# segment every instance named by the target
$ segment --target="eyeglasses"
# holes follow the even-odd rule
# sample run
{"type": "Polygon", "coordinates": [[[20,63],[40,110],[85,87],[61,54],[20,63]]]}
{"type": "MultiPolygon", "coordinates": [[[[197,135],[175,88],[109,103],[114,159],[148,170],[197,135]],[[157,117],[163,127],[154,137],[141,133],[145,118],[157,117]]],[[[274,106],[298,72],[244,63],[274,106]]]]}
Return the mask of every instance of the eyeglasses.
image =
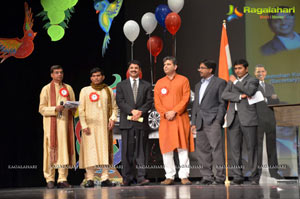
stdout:
{"type": "Polygon", "coordinates": [[[56,71],[52,72],[55,74],[63,74],[63,71],[56,71]]]}
{"type": "Polygon", "coordinates": [[[198,67],[199,70],[204,69],[209,69],[206,67],[198,67]]]}

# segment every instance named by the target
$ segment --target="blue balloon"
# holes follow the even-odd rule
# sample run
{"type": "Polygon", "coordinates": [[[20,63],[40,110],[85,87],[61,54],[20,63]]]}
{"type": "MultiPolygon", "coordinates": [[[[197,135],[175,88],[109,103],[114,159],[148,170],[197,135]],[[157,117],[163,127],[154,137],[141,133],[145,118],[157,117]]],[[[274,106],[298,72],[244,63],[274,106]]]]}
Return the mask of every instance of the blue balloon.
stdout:
{"type": "Polygon", "coordinates": [[[158,6],[155,11],[155,16],[157,21],[164,29],[166,28],[165,23],[165,19],[168,14],[172,12],[168,6],[163,4],[162,4],[158,6]]]}

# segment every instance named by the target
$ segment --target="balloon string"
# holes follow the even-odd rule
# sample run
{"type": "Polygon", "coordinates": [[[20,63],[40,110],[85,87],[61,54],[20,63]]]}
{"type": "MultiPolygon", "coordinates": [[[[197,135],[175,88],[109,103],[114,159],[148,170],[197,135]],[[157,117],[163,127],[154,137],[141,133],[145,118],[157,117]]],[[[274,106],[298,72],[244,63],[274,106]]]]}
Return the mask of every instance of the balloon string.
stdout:
{"type": "Polygon", "coordinates": [[[172,35],[172,56],[175,57],[176,57],[175,52],[175,37],[176,36],[172,35]]]}
{"type": "Polygon", "coordinates": [[[155,55],[154,62],[154,74],[153,79],[154,83],[156,81],[155,74],[156,68],[157,58],[156,60],[157,57],[155,55]]]}
{"type": "Polygon", "coordinates": [[[149,43],[149,49],[150,47],[149,52],[150,63],[151,75],[151,80],[152,86],[154,86],[153,82],[154,84],[153,75],[153,68],[152,64],[153,66],[152,61],[151,48],[150,35],[149,33],[149,41],[148,39],[149,43]]]}
{"type": "Polygon", "coordinates": [[[134,42],[132,42],[131,47],[131,60],[133,60],[133,46],[134,42]]]}
{"type": "Polygon", "coordinates": [[[174,41],[175,45],[174,43],[175,48],[174,52],[175,50],[175,56],[173,57],[176,57],[176,34],[174,35],[175,39],[175,43],[174,41]]]}

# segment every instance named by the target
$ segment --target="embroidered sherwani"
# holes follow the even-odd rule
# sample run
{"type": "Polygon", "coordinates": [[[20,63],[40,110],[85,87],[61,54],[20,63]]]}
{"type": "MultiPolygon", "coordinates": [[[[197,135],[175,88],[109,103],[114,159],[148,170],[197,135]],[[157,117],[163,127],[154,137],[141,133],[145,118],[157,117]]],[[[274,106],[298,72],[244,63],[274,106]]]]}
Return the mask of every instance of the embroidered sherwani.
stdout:
{"type": "MultiPolygon", "coordinates": [[[[44,86],[40,94],[40,98],[39,111],[43,117],[44,139],[44,145],[43,166],[44,176],[47,182],[54,181],[55,177],[55,168],[58,168],[59,175],[58,182],[67,181],[68,169],[71,166],[76,164],[75,152],[73,154],[69,161],[68,145],[68,109],[63,109],[61,118],[57,117],[57,141],[58,145],[57,147],[58,153],[58,157],[57,161],[55,165],[51,165],[50,160],[50,124],[51,116],[58,116],[59,113],[55,111],[55,106],[51,106],[50,97],[50,82],[48,85],[44,86]]],[[[59,90],[64,86],[61,84],[54,83],[55,87],[56,99],[56,106],[59,106],[61,101],[66,102],[67,98],[60,95],[59,90]]],[[[70,96],[70,101],[75,101],[75,97],[74,92],[71,86],[67,84],[65,84],[70,96]]],[[[72,139],[72,146],[75,150],[74,139],[72,139]]]]}
{"type": "MultiPolygon", "coordinates": [[[[108,127],[109,120],[116,121],[117,117],[117,107],[115,99],[113,92],[110,87],[109,90],[111,97],[112,110],[112,114],[108,119],[108,98],[107,93],[105,89],[98,91],[94,89],[90,86],[83,88],[80,93],[80,98],[79,113],[80,121],[82,129],[89,128],[91,133],[89,136],[84,133],[82,133],[80,149],[79,162],[79,168],[90,168],[101,165],[110,165],[109,159],[110,157],[109,148],[112,143],[110,143],[109,134],[108,127]],[[90,98],[91,93],[96,93],[100,96],[98,101],[92,101],[90,98]]],[[[87,175],[89,175],[88,172],[87,170],[87,175]]]]}

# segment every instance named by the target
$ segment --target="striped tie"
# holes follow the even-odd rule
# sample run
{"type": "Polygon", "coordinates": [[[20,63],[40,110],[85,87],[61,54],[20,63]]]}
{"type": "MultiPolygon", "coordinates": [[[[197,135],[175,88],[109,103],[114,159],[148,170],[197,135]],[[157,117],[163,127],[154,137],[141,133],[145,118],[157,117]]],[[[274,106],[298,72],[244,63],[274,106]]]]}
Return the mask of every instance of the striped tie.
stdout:
{"type": "Polygon", "coordinates": [[[265,91],[265,84],[262,80],[261,83],[262,88],[263,86],[264,93],[265,91]]]}
{"type": "Polygon", "coordinates": [[[136,104],[137,93],[138,91],[137,86],[137,82],[135,78],[133,81],[133,91],[134,101],[136,104]]]}

